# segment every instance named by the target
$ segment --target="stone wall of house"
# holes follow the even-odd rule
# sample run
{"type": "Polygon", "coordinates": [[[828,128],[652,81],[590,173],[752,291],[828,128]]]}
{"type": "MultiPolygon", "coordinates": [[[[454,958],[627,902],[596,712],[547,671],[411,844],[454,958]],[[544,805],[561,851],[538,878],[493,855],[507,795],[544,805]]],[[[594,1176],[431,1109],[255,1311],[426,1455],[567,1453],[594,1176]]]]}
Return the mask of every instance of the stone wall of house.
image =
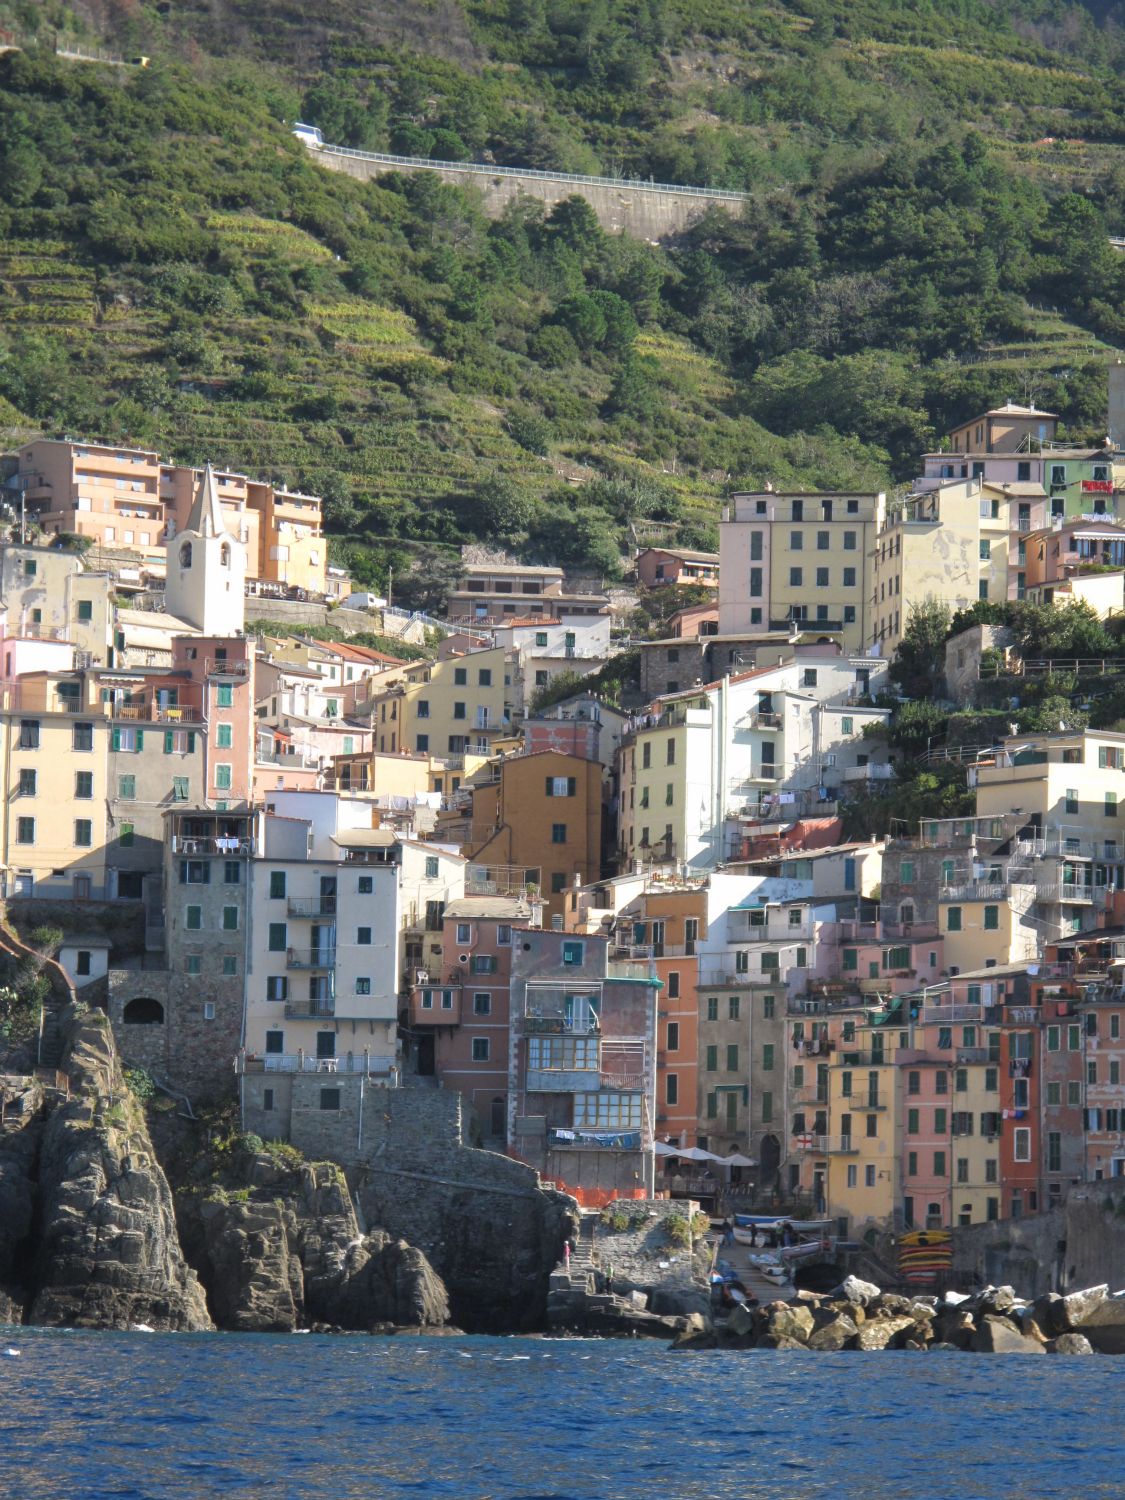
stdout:
{"type": "Polygon", "coordinates": [[[128,969],[108,972],[108,1010],[122,1057],[127,1061],[144,1067],[196,1101],[215,1102],[233,1097],[236,1083],[234,1061],[241,1042],[243,1005],[242,978],[213,975],[187,975],[164,970],[128,969]],[[128,1020],[131,1001],[154,999],[162,1008],[164,1021],[137,1023],[128,1020]]]}
{"type": "Polygon", "coordinates": [[[1064,1292],[1106,1282],[1115,1290],[1125,1285],[1125,1182],[1105,1181],[1074,1186],[1065,1202],[1040,1214],[959,1228],[953,1234],[953,1270],[956,1284],[971,1285],[975,1283],[1010,1284],[1020,1296],[1031,1298],[1052,1290],[1064,1292]]]}

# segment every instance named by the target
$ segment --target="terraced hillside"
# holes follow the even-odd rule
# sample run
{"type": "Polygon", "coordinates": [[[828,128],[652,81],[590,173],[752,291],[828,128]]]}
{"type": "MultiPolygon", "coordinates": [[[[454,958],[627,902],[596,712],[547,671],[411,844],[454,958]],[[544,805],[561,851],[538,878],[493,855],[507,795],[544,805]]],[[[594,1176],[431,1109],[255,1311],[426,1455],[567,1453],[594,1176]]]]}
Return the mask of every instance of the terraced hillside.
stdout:
{"type": "Polygon", "coordinates": [[[1100,434],[1106,357],[1125,342],[1125,259],[1107,240],[1125,228],[1125,112],[1113,70],[1123,48],[1109,7],[897,0],[750,6],[719,0],[628,0],[607,9],[575,0],[481,0],[311,6],[219,0],[166,4],[0,0],[0,25],[51,22],[64,36],[154,58],[146,70],[65,63],[34,49],[0,58],[0,432],[80,431],[155,443],[184,458],[210,457],[325,492],[338,548],[365,579],[439,553],[466,535],[516,544],[526,553],[612,571],[636,521],[654,520],[696,546],[713,541],[718,499],[733,485],[871,486],[909,477],[918,449],[982,402],[1032,395],[1062,412],[1072,436],[1100,434]],[[580,202],[486,220],[472,194],[417,177],[359,184],[320,170],[286,130],[298,112],[358,146],[585,171],[622,172],[750,190],[753,202],[740,218],[717,212],[663,251],[605,235],[580,202]]]}

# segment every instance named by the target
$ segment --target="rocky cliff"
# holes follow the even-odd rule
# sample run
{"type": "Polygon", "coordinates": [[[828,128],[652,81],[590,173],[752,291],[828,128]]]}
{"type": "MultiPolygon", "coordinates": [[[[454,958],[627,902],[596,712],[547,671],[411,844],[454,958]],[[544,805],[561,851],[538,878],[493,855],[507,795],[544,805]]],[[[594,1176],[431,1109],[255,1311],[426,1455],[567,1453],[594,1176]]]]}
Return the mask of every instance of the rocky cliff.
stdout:
{"type": "Polygon", "coordinates": [[[224,1173],[224,1184],[180,1196],[180,1217],[185,1246],[206,1287],[213,1314],[221,1327],[238,1331],[285,1331],[315,1325],[370,1332],[398,1328],[435,1328],[447,1323],[450,1306],[444,1285],[420,1251],[378,1229],[366,1234],[361,1228],[341,1169],[332,1163],[287,1164],[266,1150],[257,1153],[242,1151],[224,1173]]]}
{"type": "Polygon", "coordinates": [[[81,1015],[72,1009],[63,1017],[63,1069],[70,1086],[62,1090],[28,1082],[7,1088],[13,1110],[0,1135],[0,1278],[10,1299],[9,1314],[23,1314],[31,1323],[91,1327],[125,1327],[142,1324],[163,1330],[207,1330],[213,1326],[199,1282],[181,1253],[170,1190],[154,1154],[142,1112],[125,1084],[109,1027],[99,1012],[81,1015]]]}

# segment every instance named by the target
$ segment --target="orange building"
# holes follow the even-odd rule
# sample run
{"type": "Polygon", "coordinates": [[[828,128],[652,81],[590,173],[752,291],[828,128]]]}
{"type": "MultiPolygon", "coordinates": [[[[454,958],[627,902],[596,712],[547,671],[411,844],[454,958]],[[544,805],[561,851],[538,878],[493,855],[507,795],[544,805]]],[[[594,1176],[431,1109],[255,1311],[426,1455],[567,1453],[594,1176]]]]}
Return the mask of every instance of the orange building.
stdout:
{"type": "Polygon", "coordinates": [[[574,884],[588,884],[601,876],[603,840],[603,769],[601,763],[554,750],[509,756],[495,763],[495,777],[472,786],[471,859],[487,865],[538,867],[545,909],[550,917],[563,915],[566,890],[574,884]]]}

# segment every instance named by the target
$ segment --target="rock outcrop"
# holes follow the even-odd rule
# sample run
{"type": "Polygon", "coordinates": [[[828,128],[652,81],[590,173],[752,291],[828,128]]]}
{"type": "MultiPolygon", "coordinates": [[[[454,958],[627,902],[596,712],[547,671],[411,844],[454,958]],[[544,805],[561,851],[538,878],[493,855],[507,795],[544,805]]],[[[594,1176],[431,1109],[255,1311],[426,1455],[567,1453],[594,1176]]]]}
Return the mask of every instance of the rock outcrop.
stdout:
{"type": "Polygon", "coordinates": [[[378,1229],[366,1234],[360,1228],[342,1170],[329,1162],[288,1166],[264,1151],[247,1157],[225,1175],[240,1186],[217,1186],[180,1207],[187,1240],[208,1293],[214,1315],[221,1328],[245,1332],[284,1332],[313,1325],[368,1332],[399,1328],[427,1329],[445,1326],[450,1312],[445,1286],[420,1251],[378,1229]]]}
{"type": "Polygon", "coordinates": [[[988,1287],[972,1295],[949,1292],[942,1298],[887,1293],[851,1277],[826,1296],[803,1290],[793,1298],[753,1307],[737,1306],[725,1322],[681,1333],[672,1345],[674,1349],[750,1348],[876,1351],[886,1349],[969,1351],[977,1353],[1060,1354],[1125,1353],[1125,1292],[1111,1297],[1104,1286],[1062,1296],[1050,1293],[1030,1303],[1018,1298],[1010,1287],[988,1287]]]}
{"type": "Polygon", "coordinates": [[[27,1322],[82,1327],[128,1327],[139,1323],[160,1330],[205,1330],[213,1327],[199,1282],[181,1253],[170,1189],[155,1156],[142,1111],[124,1081],[110,1029],[99,1011],[81,1017],[72,1011],[64,1018],[65,1052],[62,1064],[70,1080],[70,1097],[55,1104],[42,1127],[36,1169],[39,1229],[34,1251],[34,1286],[27,1322]]]}

